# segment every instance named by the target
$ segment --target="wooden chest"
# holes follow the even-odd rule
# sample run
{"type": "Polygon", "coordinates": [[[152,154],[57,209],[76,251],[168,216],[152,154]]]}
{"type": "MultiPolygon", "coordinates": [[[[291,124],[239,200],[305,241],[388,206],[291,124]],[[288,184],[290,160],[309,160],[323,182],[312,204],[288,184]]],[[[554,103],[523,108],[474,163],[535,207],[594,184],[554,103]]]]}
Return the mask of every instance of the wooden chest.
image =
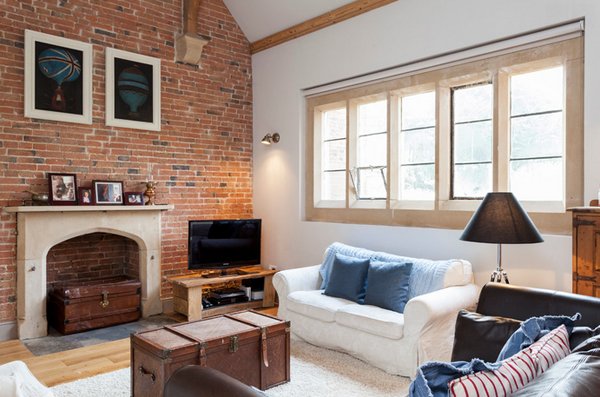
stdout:
{"type": "Polygon", "coordinates": [[[141,315],[141,285],[139,281],[124,277],[115,277],[106,279],[58,285],[48,294],[48,323],[64,335],[138,320],[141,315]]]}
{"type": "Polygon", "coordinates": [[[249,385],[264,389],[289,381],[290,377],[290,359],[289,322],[251,310],[196,321],[169,326],[154,330],[131,334],[131,373],[133,396],[162,396],[165,383],[174,371],[186,365],[195,364],[216,369],[249,385]]]}

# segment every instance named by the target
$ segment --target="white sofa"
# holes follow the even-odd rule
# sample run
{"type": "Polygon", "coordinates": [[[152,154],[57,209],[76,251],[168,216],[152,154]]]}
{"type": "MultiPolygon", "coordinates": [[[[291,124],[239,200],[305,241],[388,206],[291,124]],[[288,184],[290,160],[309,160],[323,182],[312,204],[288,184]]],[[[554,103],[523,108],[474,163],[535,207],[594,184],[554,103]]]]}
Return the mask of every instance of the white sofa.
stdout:
{"type": "Polygon", "coordinates": [[[348,300],[324,295],[321,289],[322,278],[319,272],[321,265],[279,271],[272,280],[279,297],[278,317],[291,321],[292,334],[312,344],[348,353],[361,359],[391,374],[413,377],[418,366],[429,360],[449,361],[453,342],[455,321],[458,311],[463,308],[471,308],[475,306],[479,290],[473,283],[471,264],[464,260],[451,260],[443,275],[443,284],[440,289],[416,296],[408,300],[403,314],[378,307],[358,304],[348,300]]]}

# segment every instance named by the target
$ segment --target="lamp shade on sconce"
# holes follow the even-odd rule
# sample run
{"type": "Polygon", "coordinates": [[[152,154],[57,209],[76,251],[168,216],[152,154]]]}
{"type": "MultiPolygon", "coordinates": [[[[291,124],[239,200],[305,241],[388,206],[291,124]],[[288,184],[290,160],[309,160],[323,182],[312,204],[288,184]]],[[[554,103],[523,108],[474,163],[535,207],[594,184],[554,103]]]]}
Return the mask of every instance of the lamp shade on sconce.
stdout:
{"type": "Polygon", "coordinates": [[[493,192],[486,195],[481,205],[474,214],[461,235],[460,239],[465,241],[489,243],[504,244],[515,244],[538,243],[544,241],[530,218],[511,192],[493,192]]]}
{"type": "Polygon", "coordinates": [[[275,133],[277,132],[273,133],[269,133],[265,135],[261,141],[261,143],[266,145],[270,145],[273,143],[277,143],[280,141],[280,137],[279,133],[275,133]]]}

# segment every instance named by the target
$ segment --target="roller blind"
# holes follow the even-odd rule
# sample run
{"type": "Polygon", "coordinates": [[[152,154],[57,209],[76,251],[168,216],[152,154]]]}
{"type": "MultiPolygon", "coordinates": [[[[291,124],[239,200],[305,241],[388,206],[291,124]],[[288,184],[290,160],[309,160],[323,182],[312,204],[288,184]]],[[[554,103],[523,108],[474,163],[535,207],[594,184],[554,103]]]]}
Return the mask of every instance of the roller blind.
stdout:
{"type": "Polygon", "coordinates": [[[570,39],[583,35],[584,29],[584,19],[579,19],[532,31],[522,33],[441,54],[436,55],[381,70],[315,86],[304,89],[303,93],[306,97],[310,97],[332,92],[396,78],[400,76],[428,71],[485,58],[570,39]]]}

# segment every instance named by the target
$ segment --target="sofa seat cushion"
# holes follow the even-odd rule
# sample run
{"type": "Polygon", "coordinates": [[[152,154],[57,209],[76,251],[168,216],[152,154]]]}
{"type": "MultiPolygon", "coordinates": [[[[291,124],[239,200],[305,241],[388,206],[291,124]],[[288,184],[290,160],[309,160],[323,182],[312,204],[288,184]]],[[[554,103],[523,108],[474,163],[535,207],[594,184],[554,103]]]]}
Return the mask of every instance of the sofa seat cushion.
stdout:
{"type": "Polygon", "coordinates": [[[351,304],[339,308],[335,316],[335,321],[339,324],[351,328],[356,329],[378,336],[385,337],[391,339],[400,339],[403,337],[404,319],[404,315],[393,311],[370,305],[351,304]]]}
{"type": "Polygon", "coordinates": [[[311,318],[326,322],[334,322],[336,312],[341,308],[350,305],[356,305],[354,302],[341,298],[324,295],[322,290],[311,290],[309,291],[295,291],[288,295],[287,309],[311,318]]]}

